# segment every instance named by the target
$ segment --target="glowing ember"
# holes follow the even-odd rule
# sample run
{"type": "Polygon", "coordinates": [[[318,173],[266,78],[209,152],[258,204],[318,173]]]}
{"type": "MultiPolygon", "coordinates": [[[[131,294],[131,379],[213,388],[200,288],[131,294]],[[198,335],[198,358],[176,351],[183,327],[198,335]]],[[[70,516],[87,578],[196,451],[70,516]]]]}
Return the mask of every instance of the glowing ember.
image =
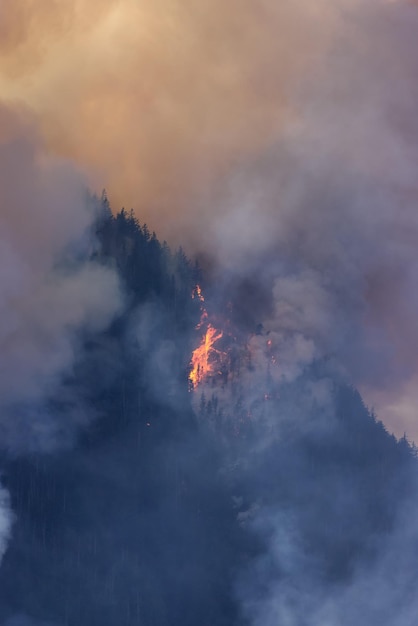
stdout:
{"type": "Polygon", "coordinates": [[[196,285],[196,286],[193,291],[192,295],[193,299],[196,298],[200,301],[204,303],[204,299],[201,288],[199,285],[196,285]]]}
{"type": "Polygon", "coordinates": [[[201,303],[200,307],[201,311],[201,317],[199,322],[196,327],[197,330],[201,328],[207,320],[208,316],[207,312],[203,304],[205,300],[200,286],[198,285],[197,284],[193,290],[192,295],[193,300],[194,299],[198,299],[201,303]]]}

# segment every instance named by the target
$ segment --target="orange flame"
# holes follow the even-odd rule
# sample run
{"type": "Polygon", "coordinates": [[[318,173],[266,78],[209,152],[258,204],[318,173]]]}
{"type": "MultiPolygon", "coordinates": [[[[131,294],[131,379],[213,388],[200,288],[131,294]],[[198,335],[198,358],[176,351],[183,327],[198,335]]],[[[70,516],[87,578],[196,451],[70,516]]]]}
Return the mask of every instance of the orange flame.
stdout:
{"type": "Polygon", "coordinates": [[[196,329],[198,330],[207,325],[205,333],[202,337],[200,345],[193,351],[191,361],[191,371],[189,377],[191,388],[194,389],[209,375],[214,372],[215,362],[215,355],[220,353],[214,346],[217,341],[223,336],[223,332],[215,329],[208,321],[208,314],[204,306],[204,297],[200,286],[196,285],[191,296],[198,299],[201,303],[201,317],[196,329]]]}
{"type": "Polygon", "coordinates": [[[223,332],[217,330],[209,323],[206,332],[203,336],[201,343],[193,352],[191,362],[192,369],[189,376],[189,379],[193,389],[197,387],[199,383],[206,378],[209,374],[213,373],[214,369],[213,356],[219,352],[213,345],[223,336],[223,332]]]}

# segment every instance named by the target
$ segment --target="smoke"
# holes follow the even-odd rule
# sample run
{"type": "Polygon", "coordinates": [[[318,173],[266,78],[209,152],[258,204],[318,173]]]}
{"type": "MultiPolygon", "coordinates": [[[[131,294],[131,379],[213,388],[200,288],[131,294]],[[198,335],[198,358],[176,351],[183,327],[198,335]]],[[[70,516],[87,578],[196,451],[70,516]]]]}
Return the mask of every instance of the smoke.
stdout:
{"type": "MultiPolygon", "coordinates": [[[[361,2],[348,12],[328,53],[291,95],[296,122],[285,126],[269,147],[238,165],[217,191],[216,202],[222,212],[221,216],[214,215],[205,232],[207,242],[217,241],[217,255],[237,278],[253,274],[270,295],[272,309],[259,320],[267,330],[289,334],[311,346],[312,358],[333,357],[349,379],[364,391],[367,403],[376,404],[389,426],[400,434],[406,429],[414,438],[416,427],[412,418],[406,425],[405,416],[413,414],[414,396],[405,397],[404,393],[415,385],[417,367],[414,340],[417,305],[415,296],[418,276],[416,258],[417,233],[415,168],[417,127],[411,104],[416,99],[414,77],[416,73],[413,34],[417,18],[416,9],[410,6],[361,2]],[[404,419],[397,424],[393,405],[404,407],[404,419]]],[[[306,351],[298,361],[296,344],[293,350],[296,370],[306,366],[306,351]]]]}
{"type": "Polygon", "coordinates": [[[7,548],[7,547],[11,534],[11,530],[13,522],[13,514],[11,510],[10,501],[9,495],[6,489],[2,486],[0,486],[0,562],[7,548]]]}
{"type": "Polygon", "coordinates": [[[253,625],[268,625],[282,623],[291,626],[298,624],[309,626],[325,625],[352,626],[359,623],[379,623],[386,626],[394,623],[405,626],[414,624],[417,609],[414,588],[416,553],[416,510],[413,504],[401,513],[404,519],[399,519],[395,533],[374,540],[378,550],[376,559],[364,559],[357,563],[348,581],[324,582],[324,568],[322,562],[304,550],[304,540],[295,527],[295,520],[282,512],[264,511],[257,521],[258,531],[269,534],[271,540],[269,544],[269,554],[262,557],[254,567],[259,580],[254,585],[263,591],[257,596],[242,584],[241,593],[248,592],[243,601],[246,615],[253,625]]]}
{"type": "Polygon", "coordinates": [[[68,2],[64,9],[54,1],[42,0],[35,8],[25,1],[2,7],[3,51],[0,72],[5,98],[25,102],[39,117],[42,132],[52,152],[73,158],[88,171],[91,183],[107,187],[114,204],[132,206],[164,236],[183,240],[200,229],[202,217],[196,206],[203,193],[237,162],[263,149],[278,137],[283,127],[293,116],[290,90],[322,55],[334,33],[339,11],[325,1],[316,4],[283,2],[278,7],[264,0],[257,3],[233,1],[226,6],[218,1],[205,7],[195,0],[185,2],[161,0],[152,4],[125,0],[117,3],[77,1],[68,2]]]}
{"type": "Polygon", "coordinates": [[[120,306],[118,281],[114,273],[87,260],[94,240],[87,230],[95,215],[88,211],[85,182],[72,164],[52,157],[46,153],[29,120],[3,107],[0,112],[0,183],[2,188],[0,253],[1,257],[0,288],[2,293],[0,335],[2,345],[0,394],[2,447],[12,452],[34,450],[52,450],[58,445],[68,445],[78,425],[88,420],[89,416],[61,384],[69,374],[82,349],[77,333],[81,327],[85,331],[96,332],[105,329],[120,306]],[[58,393],[63,406],[72,407],[73,417],[70,423],[63,411],[48,409],[48,401],[54,400],[58,393]]]}
{"type": "MultiPolygon", "coordinates": [[[[406,393],[417,376],[416,351],[410,339],[416,314],[414,249],[417,237],[415,172],[417,128],[413,105],[416,98],[415,30],[418,11],[412,3],[371,0],[272,3],[264,0],[203,6],[198,2],[118,2],[68,1],[64,9],[55,2],[44,0],[36,5],[22,1],[1,7],[2,49],[0,80],[4,97],[14,109],[21,102],[35,114],[38,130],[50,155],[69,157],[85,170],[89,184],[98,189],[107,186],[113,205],[134,206],[141,220],[149,222],[164,237],[215,257],[220,264],[244,275],[264,258],[270,266],[272,254],[291,264],[297,281],[304,282],[308,272],[335,306],[327,350],[335,352],[343,347],[342,365],[399,434],[406,428],[414,436],[414,423],[408,418],[414,399],[406,393]],[[403,419],[397,425],[390,406],[402,406],[403,419]]],[[[311,307],[307,295],[303,307],[311,307]]]]}
{"type": "MultiPolygon", "coordinates": [[[[2,373],[0,384],[0,425],[2,454],[12,455],[56,451],[73,443],[81,425],[89,423],[94,416],[75,386],[67,385],[76,363],[84,357],[82,333],[98,333],[106,328],[121,306],[118,280],[114,272],[89,261],[94,248],[94,238],[89,229],[95,215],[88,201],[85,180],[69,161],[53,157],[45,149],[32,116],[22,108],[15,110],[0,104],[0,185],[2,192],[0,203],[0,289],[2,296],[0,306],[0,366],[2,373]]],[[[7,491],[0,487],[0,557],[4,555],[11,533],[12,515],[7,491]]]]}
{"type": "MultiPolygon", "coordinates": [[[[414,510],[381,531],[370,503],[381,466],[370,461],[368,488],[351,447],[348,466],[334,461],[341,436],[336,417],[334,379],[357,384],[385,417],[402,404],[406,421],[387,423],[415,435],[412,409],[418,368],[414,338],[417,313],[417,149],[415,37],[418,17],[415,5],[374,0],[304,1],[213,2],[205,8],[199,0],[114,3],[82,0],[63,3],[46,0],[34,4],[22,0],[0,7],[0,86],[3,96],[0,114],[1,233],[0,238],[1,341],[0,422],[2,444],[12,455],[56,450],[72,445],[80,425],[94,418],[68,380],[84,351],[81,332],[103,332],[123,305],[115,273],[89,260],[94,246],[84,187],[107,188],[114,205],[134,205],[139,216],[166,237],[210,257],[223,298],[232,285],[250,284],[244,317],[254,368],[240,383],[251,406],[268,374],[283,393],[268,409],[269,425],[283,421],[298,441],[288,453],[266,429],[262,448],[245,446],[248,510],[236,513],[266,544],[265,556],[249,560],[249,573],[240,579],[238,595],[252,624],[355,624],[366,615],[366,622],[412,624],[415,602],[399,611],[400,597],[388,577],[399,554],[405,564],[402,593],[411,587],[414,510]],[[329,466],[319,453],[314,459],[327,476],[313,472],[305,449],[318,430],[332,439],[329,466]],[[341,545],[353,547],[352,570],[327,579],[327,549],[333,554],[341,545]],[[273,475],[285,495],[267,503],[253,493],[273,475]],[[323,373],[308,379],[317,362],[326,363],[323,373]],[[367,560],[367,540],[371,540],[375,558],[367,560]],[[375,607],[384,596],[384,612],[375,607]]],[[[199,474],[205,462],[185,453],[183,476],[178,481],[178,447],[158,464],[150,463],[143,483],[131,481],[132,467],[136,472],[140,436],[132,431],[118,442],[117,452],[99,451],[95,462],[84,460],[86,480],[82,484],[83,552],[77,534],[67,529],[66,558],[56,564],[63,580],[78,567],[90,597],[126,584],[121,571],[139,588],[149,575],[136,553],[148,554],[158,579],[161,563],[173,588],[185,594],[184,580],[174,583],[172,564],[181,558],[167,537],[159,561],[161,536],[167,536],[166,518],[180,546],[206,558],[217,551],[199,535],[201,508],[190,495],[190,515],[177,514],[180,490],[213,491],[219,487],[199,474]],[[93,578],[87,561],[97,548],[91,537],[99,526],[110,568],[98,567],[93,578]],[[102,495],[104,477],[120,510],[102,495]],[[159,525],[155,523],[156,486],[161,493],[159,525]]],[[[147,359],[149,397],[162,396],[155,422],[185,400],[175,395],[181,361],[172,338],[152,342],[166,318],[148,303],[138,313],[134,335],[147,359]]],[[[229,554],[215,532],[209,505],[202,535],[213,531],[223,556],[212,566],[216,574],[229,554]]],[[[12,519],[6,493],[0,515],[6,547],[12,519]]],[[[142,610],[139,595],[134,608],[126,601],[127,620],[139,619],[142,610]]],[[[58,488],[52,491],[55,509],[66,511],[58,488]]],[[[161,591],[154,585],[150,611],[157,611],[161,591]]],[[[120,617],[116,604],[104,619],[120,617]]],[[[53,546],[44,561],[57,563],[53,546]]],[[[38,589],[35,606],[48,596],[38,589]]],[[[192,564],[184,579],[195,582],[192,564]]],[[[168,607],[172,586],[164,585],[168,607]]]]}

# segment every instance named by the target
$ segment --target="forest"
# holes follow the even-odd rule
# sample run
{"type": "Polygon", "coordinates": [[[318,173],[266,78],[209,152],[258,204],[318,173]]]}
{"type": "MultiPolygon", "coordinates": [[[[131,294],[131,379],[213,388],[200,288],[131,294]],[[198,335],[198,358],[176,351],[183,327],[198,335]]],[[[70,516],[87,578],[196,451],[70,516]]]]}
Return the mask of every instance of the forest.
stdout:
{"type": "MultiPolygon", "coordinates": [[[[77,328],[75,363],[44,403],[42,411],[58,417],[58,436],[77,421],[70,443],[45,452],[36,450],[24,455],[6,450],[2,452],[3,483],[9,493],[14,518],[12,533],[0,570],[0,623],[9,626],[192,626],[301,625],[410,624],[393,618],[399,600],[389,595],[391,573],[401,561],[404,587],[413,590],[412,556],[417,545],[408,541],[408,510],[416,495],[416,448],[405,436],[398,441],[366,406],[354,385],[335,373],[327,357],[320,356],[287,381],[275,374],[274,334],[262,325],[255,306],[247,306],[253,287],[228,281],[221,285],[181,248],[174,251],[131,212],[112,213],[105,193],[95,204],[96,217],[88,234],[89,245],[71,256],[71,263],[94,263],[117,273],[123,295],[123,306],[105,327],[98,330],[87,323],[77,328]],[[215,346],[205,356],[210,373],[194,389],[190,381],[193,355],[210,323],[221,329],[215,346]],[[254,346],[267,350],[265,370],[254,346]]],[[[14,406],[16,416],[26,407],[14,406]]]]}

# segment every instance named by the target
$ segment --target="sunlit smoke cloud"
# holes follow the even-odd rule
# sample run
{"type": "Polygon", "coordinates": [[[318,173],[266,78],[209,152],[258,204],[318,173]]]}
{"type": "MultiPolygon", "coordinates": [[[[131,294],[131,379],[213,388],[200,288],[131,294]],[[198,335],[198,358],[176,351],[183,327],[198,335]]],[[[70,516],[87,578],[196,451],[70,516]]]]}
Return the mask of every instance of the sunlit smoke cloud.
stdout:
{"type": "Polygon", "coordinates": [[[252,2],[213,3],[204,7],[195,0],[184,2],[161,0],[154,3],[126,0],[118,3],[75,1],[67,3],[64,10],[54,2],[42,0],[35,9],[28,3],[20,2],[3,9],[2,22],[5,33],[0,73],[5,97],[22,100],[39,114],[43,133],[54,152],[75,158],[90,174],[92,182],[107,186],[114,203],[133,206],[166,236],[174,230],[178,240],[190,217],[197,228],[196,204],[205,189],[247,155],[263,149],[279,135],[285,121],[291,120],[290,89],[328,46],[338,14],[330,3],[284,2],[277,5],[261,0],[255,6],[252,2]]]}

